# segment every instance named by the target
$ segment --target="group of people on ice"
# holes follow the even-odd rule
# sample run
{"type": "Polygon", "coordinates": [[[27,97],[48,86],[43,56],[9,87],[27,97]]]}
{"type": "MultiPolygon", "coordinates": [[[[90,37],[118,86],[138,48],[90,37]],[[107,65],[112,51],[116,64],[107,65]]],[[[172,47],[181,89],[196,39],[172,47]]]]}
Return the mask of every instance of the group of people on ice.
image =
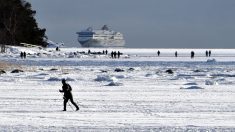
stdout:
{"type": "Polygon", "coordinates": [[[211,55],[211,50],[207,51],[207,49],[205,55],[206,53],[206,57],[210,57],[211,55]]]}
{"type": "Polygon", "coordinates": [[[122,53],[120,51],[116,52],[117,51],[112,51],[111,54],[111,58],[120,58],[120,56],[122,53]]]}
{"type": "MultiPolygon", "coordinates": [[[[206,49],[205,55],[206,53],[206,57],[210,57],[211,55],[211,50],[207,51],[206,49]]],[[[194,58],[195,54],[194,51],[191,51],[191,58],[194,58]]]]}
{"type": "Polygon", "coordinates": [[[26,58],[26,52],[21,52],[20,55],[21,58],[24,59],[26,58]]]}
{"type": "MultiPolygon", "coordinates": [[[[210,57],[211,55],[211,50],[208,51],[207,49],[205,55],[206,53],[206,57],[210,57]]],[[[194,58],[195,54],[195,52],[193,51],[191,51],[190,56],[192,58],[194,58]]],[[[175,57],[178,57],[178,53],[179,52],[175,51],[175,57]]],[[[159,57],[161,52],[159,50],[158,49],[157,54],[159,57]]]]}
{"type": "MultiPolygon", "coordinates": [[[[112,51],[110,54],[111,58],[120,58],[120,56],[124,53],[122,53],[119,51],[112,51]]],[[[91,52],[90,48],[88,51],[88,54],[103,54],[108,55],[108,50],[103,50],[103,52],[91,52]]]]}

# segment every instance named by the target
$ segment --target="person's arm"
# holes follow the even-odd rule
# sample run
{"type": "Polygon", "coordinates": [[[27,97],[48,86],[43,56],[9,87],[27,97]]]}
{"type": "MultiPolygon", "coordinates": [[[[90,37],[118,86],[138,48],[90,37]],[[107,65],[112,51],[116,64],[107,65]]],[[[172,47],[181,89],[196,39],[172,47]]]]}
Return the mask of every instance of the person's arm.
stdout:
{"type": "Polygon", "coordinates": [[[62,85],[62,90],[59,89],[59,92],[64,92],[63,86],[62,85]]]}
{"type": "Polygon", "coordinates": [[[59,92],[64,92],[64,91],[59,89],[59,92]]]}

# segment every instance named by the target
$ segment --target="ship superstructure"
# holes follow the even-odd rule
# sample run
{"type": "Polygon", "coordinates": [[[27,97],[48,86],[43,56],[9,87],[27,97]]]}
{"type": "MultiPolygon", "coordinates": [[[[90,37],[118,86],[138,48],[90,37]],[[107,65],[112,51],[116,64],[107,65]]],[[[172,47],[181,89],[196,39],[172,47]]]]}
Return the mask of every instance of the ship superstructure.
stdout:
{"type": "Polygon", "coordinates": [[[81,45],[83,47],[124,47],[125,45],[125,41],[122,33],[114,31],[109,29],[107,25],[105,25],[99,30],[94,30],[90,27],[85,30],[81,31],[82,32],[77,32],[78,36],[78,41],[81,45]]]}

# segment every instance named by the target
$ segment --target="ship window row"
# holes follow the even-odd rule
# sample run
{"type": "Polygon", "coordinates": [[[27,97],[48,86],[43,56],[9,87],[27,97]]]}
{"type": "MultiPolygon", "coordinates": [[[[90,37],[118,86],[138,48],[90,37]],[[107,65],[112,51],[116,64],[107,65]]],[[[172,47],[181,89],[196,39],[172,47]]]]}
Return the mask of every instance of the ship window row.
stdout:
{"type": "Polygon", "coordinates": [[[79,37],[92,37],[94,35],[79,35],[79,37]]]}
{"type": "Polygon", "coordinates": [[[93,35],[95,33],[79,33],[79,35],[93,35]]]}
{"type": "Polygon", "coordinates": [[[121,36],[116,36],[108,35],[110,36],[105,35],[107,36],[95,35],[79,35],[79,37],[105,37],[103,38],[110,37],[123,37],[121,36]]]}
{"type": "Polygon", "coordinates": [[[113,37],[111,36],[93,36],[96,37],[113,37]]]}
{"type": "MultiPolygon", "coordinates": [[[[113,36],[98,36],[86,35],[79,35],[79,37],[99,37],[108,38],[113,36]]],[[[117,37],[122,37],[120,36],[114,36],[117,37]]]]}
{"type": "Polygon", "coordinates": [[[122,37],[120,36],[108,35],[103,35],[105,36],[99,35],[94,35],[94,37],[122,37]]]}

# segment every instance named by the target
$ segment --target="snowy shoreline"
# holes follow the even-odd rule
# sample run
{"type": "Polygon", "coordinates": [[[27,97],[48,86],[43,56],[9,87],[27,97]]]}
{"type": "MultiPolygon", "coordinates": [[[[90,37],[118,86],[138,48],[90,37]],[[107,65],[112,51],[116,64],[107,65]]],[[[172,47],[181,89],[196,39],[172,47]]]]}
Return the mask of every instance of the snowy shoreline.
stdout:
{"type": "Polygon", "coordinates": [[[0,131],[192,131],[235,131],[235,91],[234,87],[235,83],[235,57],[232,56],[235,50],[230,50],[220,51],[231,57],[221,57],[215,50],[212,57],[196,57],[192,59],[189,57],[173,57],[169,56],[163,57],[152,56],[152,50],[148,51],[144,51],[144,55],[138,56],[133,50],[125,49],[126,53],[130,53],[128,56],[124,54],[120,59],[112,59],[108,56],[102,55],[82,55],[72,56],[73,49],[61,49],[61,52],[22,48],[14,48],[9,52],[0,55],[0,60],[13,64],[22,65],[21,69],[24,72],[14,73],[10,73],[14,68],[6,70],[6,73],[0,75],[0,114],[1,118],[0,125],[0,131]],[[68,112],[62,112],[63,102],[62,96],[58,91],[61,87],[61,79],[66,78],[73,89],[74,98],[78,103],[81,109],[79,112],[73,112],[68,105],[68,112]],[[21,59],[19,56],[20,51],[25,51],[31,54],[25,59],[21,59]]]}

